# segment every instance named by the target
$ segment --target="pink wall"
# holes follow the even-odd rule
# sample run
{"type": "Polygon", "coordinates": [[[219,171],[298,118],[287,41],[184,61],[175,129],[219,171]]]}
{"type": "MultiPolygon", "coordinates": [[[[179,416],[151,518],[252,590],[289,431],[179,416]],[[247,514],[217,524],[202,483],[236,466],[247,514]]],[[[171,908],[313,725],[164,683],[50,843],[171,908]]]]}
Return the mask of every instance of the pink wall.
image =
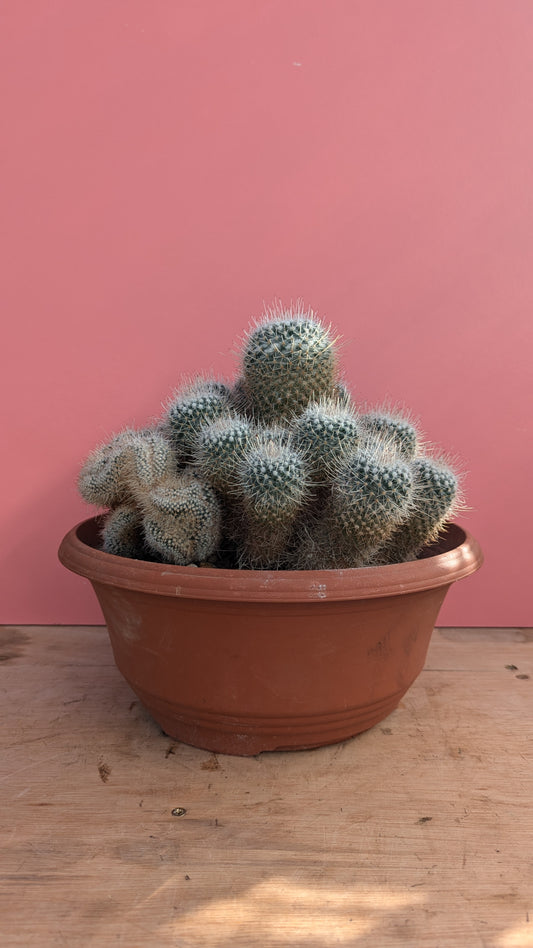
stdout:
{"type": "Polygon", "coordinates": [[[301,297],[335,324],[346,340],[344,358],[353,385],[361,400],[397,399],[414,410],[432,439],[463,460],[470,511],[461,518],[485,547],[486,564],[480,573],[454,588],[440,617],[441,625],[533,625],[529,584],[531,432],[531,326],[533,295],[533,6],[530,0],[262,0],[184,0],[90,0],[29,0],[3,6],[0,32],[9,96],[4,112],[2,261],[4,269],[2,527],[2,623],[101,622],[90,585],[59,567],[55,553],[64,531],[88,514],[74,487],[78,465],[95,443],[126,423],[144,425],[184,373],[207,368],[232,372],[234,339],[267,300],[301,297]]]}

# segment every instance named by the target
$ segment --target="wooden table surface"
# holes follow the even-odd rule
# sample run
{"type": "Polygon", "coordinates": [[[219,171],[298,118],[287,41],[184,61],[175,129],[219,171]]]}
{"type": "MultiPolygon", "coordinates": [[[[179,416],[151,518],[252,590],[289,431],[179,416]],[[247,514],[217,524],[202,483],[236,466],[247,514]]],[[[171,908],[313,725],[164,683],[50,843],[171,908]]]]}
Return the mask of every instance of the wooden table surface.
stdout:
{"type": "Polygon", "coordinates": [[[148,716],[114,666],[105,627],[0,627],[0,754],[0,943],[4,946],[126,946],[130,948],[233,948],[237,946],[324,948],[337,945],[358,948],[526,948],[533,945],[533,634],[532,630],[439,629],[434,634],[425,670],[389,719],[357,738],[333,747],[305,752],[264,754],[251,759],[218,756],[171,741],[148,716]]]}

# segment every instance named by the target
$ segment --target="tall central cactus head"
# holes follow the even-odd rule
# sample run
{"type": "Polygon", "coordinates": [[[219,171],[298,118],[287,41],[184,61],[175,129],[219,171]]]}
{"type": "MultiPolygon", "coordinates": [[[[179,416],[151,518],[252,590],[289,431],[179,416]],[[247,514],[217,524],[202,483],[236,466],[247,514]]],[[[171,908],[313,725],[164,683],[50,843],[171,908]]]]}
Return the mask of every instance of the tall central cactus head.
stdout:
{"type": "Polygon", "coordinates": [[[264,320],[258,323],[247,335],[242,352],[242,388],[248,401],[250,411],[259,422],[267,424],[282,422],[301,412],[311,401],[333,395],[338,377],[338,367],[335,342],[327,327],[315,318],[312,311],[303,312],[300,308],[285,310],[279,307],[267,312],[264,320]]]}

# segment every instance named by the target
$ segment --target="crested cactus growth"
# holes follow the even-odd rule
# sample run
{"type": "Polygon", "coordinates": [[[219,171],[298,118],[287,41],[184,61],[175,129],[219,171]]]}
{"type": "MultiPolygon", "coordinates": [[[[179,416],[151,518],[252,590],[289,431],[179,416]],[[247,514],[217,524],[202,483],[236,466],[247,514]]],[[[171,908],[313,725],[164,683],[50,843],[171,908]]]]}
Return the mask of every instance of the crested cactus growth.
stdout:
{"type": "Polygon", "coordinates": [[[143,500],[144,514],[143,522],[145,539],[149,548],[165,562],[182,565],[206,560],[215,552],[220,541],[221,510],[214,491],[190,472],[186,471],[149,491],[143,500]]]}
{"type": "Polygon", "coordinates": [[[134,430],[126,429],[117,434],[108,442],[99,446],[89,455],[81,469],[78,480],[78,489],[83,499],[88,503],[103,507],[114,508],[131,500],[131,492],[126,476],[130,461],[132,441],[135,436],[134,430]]]}
{"type": "Polygon", "coordinates": [[[311,311],[306,312],[299,308],[285,310],[278,306],[269,313],[267,318],[257,324],[246,337],[242,354],[242,373],[241,394],[247,401],[255,419],[264,424],[283,423],[305,408],[310,401],[331,396],[334,392],[339,375],[335,341],[329,330],[316,319],[311,311]]]}
{"type": "Polygon", "coordinates": [[[411,512],[400,528],[396,529],[379,552],[380,561],[386,563],[401,562],[415,558],[426,545],[437,538],[446,521],[453,516],[458,500],[459,485],[457,476],[443,460],[421,457],[412,463],[414,487],[411,512]]]}
{"type": "Polygon", "coordinates": [[[131,439],[127,471],[127,478],[132,495],[139,500],[146,491],[156,486],[175,474],[177,469],[176,457],[168,440],[158,431],[148,431],[134,434],[131,439]]]}
{"type": "Polygon", "coordinates": [[[419,430],[409,416],[392,408],[357,409],[342,379],[335,336],[309,309],[275,306],[250,328],[241,346],[237,378],[230,384],[203,375],[181,385],[172,396],[160,421],[151,430],[124,430],[91,453],[79,475],[79,490],[84,500],[109,510],[102,533],[104,552],[183,565],[208,563],[226,568],[287,569],[341,569],[399,562],[417,556],[436,537],[457,508],[458,483],[456,473],[443,461],[425,455],[419,430]]]}
{"type": "Polygon", "coordinates": [[[142,527],[142,515],[137,507],[128,504],[124,504],[112,510],[106,518],[102,532],[102,548],[105,552],[124,557],[142,559],[144,552],[144,539],[142,527]]]}

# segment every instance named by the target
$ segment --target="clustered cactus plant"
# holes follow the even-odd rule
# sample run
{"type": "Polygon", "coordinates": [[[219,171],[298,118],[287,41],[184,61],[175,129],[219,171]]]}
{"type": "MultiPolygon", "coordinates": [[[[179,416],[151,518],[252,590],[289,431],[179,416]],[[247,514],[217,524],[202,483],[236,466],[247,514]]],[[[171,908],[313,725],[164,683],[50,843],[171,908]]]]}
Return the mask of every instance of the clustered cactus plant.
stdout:
{"type": "Polygon", "coordinates": [[[249,329],[242,342],[238,378],[231,384],[201,375],[180,387],[171,397],[162,416],[152,428],[138,431],[127,428],[91,453],[80,472],[79,489],[85,501],[108,509],[103,528],[103,549],[111,554],[178,564],[263,569],[327,569],[389,564],[416,558],[455,513],[459,500],[459,479],[453,468],[426,443],[411,418],[393,409],[358,410],[341,379],[337,340],[323,322],[300,305],[286,309],[276,305],[249,329]]]}

